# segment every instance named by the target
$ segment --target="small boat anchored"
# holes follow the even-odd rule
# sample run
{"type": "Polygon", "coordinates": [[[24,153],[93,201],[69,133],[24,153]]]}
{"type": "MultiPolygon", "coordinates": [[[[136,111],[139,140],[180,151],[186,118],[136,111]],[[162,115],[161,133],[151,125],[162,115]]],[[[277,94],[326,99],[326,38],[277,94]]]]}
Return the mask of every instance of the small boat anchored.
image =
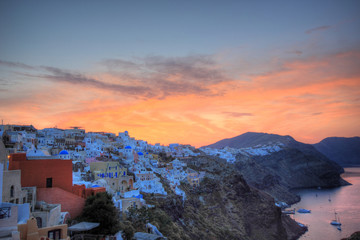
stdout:
{"type": "Polygon", "coordinates": [[[304,209],[300,208],[302,209],[297,210],[298,213],[311,213],[311,210],[304,209]]]}
{"type": "Polygon", "coordinates": [[[338,212],[337,214],[335,210],[335,220],[332,220],[330,224],[336,226],[338,226],[338,227],[339,230],[341,230],[341,228],[342,227],[340,227],[342,224],[341,225],[340,218],[337,216],[338,212]]]}

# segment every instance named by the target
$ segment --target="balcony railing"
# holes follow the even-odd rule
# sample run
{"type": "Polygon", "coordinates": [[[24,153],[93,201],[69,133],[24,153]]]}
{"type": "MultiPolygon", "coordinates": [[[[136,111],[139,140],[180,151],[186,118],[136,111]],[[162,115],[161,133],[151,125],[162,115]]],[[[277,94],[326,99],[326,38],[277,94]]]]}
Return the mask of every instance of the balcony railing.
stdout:
{"type": "Polygon", "coordinates": [[[10,218],[11,214],[11,207],[0,207],[0,219],[10,218]]]}
{"type": "Polygon", "coordinates": [[[72,235],[71,240],[104,240],[102,239],[111,240],[116,240],[116,237],[114,236],[99,235],[87,234],[77,234],[73,236],[72,235]]]}

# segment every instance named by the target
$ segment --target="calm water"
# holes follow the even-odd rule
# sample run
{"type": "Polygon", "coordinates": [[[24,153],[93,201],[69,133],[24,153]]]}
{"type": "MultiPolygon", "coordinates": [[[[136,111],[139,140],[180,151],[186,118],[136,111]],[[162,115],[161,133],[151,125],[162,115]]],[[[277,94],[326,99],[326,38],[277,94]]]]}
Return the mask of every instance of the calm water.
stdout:
{"type": "Polygon", "coordinates": [[[345,168],[345,173],[342,177],[347,181],[354,185],[346,186],[334,189],[312,189],[300,190],[296,192],[301,196],[301,201],[290,208],[303,208],[311,210],[311,214],[301,214],[296,212],[296,214],[292,216],[295,220],[308,226],[308,232],[301,237],[300,240],[336,240],[350,236],[354,231],[360,231],[360,168],[345,168]],[[334,218],[334,211],[337,212],[342,224],[342,231],[340,231],[334,226],[330,225],[330,223],[334,218]],[[328,200],[330,197],[331,201],[328,200]]]}

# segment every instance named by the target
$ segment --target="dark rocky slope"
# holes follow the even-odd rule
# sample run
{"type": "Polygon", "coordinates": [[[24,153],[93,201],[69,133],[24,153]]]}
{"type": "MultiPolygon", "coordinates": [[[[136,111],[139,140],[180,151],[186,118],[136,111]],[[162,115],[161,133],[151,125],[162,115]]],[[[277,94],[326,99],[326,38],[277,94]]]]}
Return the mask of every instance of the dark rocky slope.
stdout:
{"type": "Polygon", "coordinates": [[[299,197],[292,193],[290,190],[296,188],[327,187],[335,187],[347,184],[340,176],[341,171],[336,167],[324,160],[312,155],[308,155],[296,149],[289,148],[273,153],[269,155],[252,157],[240,156],[237,157],[243,161],[237,161],[235,164],[236,168],[243,174],[247,182],[257,188],[265,191],[272,195],[276,199],[291,204],[299,201],[299,197]],[[245,162],[243,158],[249,158],[245,162]]]}
{"type": "Polygon", "coordinates": [[[342,240],[360,240],[360,231],[353,233],[350,237],[341,239],[342,240]]]}
{"type": "Polygon", "coordinates": [[[239,172],[229,164],[215,157],[202,156],[194,158],[189,161],[189,166],[198,170],[206,170],[206,176],[199,186],[201,187],[192,188],[187,184],[182,184],[181,188],[186,192],[187,198],[183,205],[179,199],[171,194],[165,198],[148,195],[144,198],[151,204],[154,204],[172,218],[176,226],[177,235],[165,235],[172,239],[239,239],[248,240],[255,239],[259,240],[264,239],[273,240],[290,239],[295,239],[305,231],[294,221],[287,216],[281,214],[280,208],[276,207],[274,200],[270,195],[249,186],[239,172]]]}
{"type": "Polygon", "coordinates": [[[344,167],[349,166],[360,166],[360,137],[347,138],[339,137],[330,137],[325,139],[318,143],[313,145],[317,150],[333,161],[344,167]]]}
{"type": "Polygon", "coordinates": [[[229,147],[238,148],[245,148],[260,146],[264,145],[268,146],[275,145],[281,146],[281,150],[270,153],[266,155],[253,155],[238,153],[235,166],[249,184],[270,194],[276,199],[290,204],[298,202],[299,198],[289,190],[296,188],[325,187],[338,187],[347,183],[341,179],[340,174],[343,173],[343,168],[338,165],[319,152],[311,145],[298,142],[289,136],[282,136],[273,134],[259,133],[246,133],[235,138],[222,140],[208,147],[224,147],[229,143],[229,147]]]}

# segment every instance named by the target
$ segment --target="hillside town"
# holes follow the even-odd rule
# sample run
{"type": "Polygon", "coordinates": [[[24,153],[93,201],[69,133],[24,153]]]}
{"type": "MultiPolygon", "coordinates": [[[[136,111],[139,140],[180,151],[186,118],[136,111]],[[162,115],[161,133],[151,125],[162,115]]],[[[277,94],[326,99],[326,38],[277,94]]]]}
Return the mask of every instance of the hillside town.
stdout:
{"type": "Polygon", "coordinates": [[[1,124],[0,132],[0,239],[12,240],[63,239],[69,240],[86,239],[132,240],[151,239],[206,239],[210,238],[248,239],[243,237],[252,235],[251,239],[266,239],[275,231],[274,239],[296,239],[308,229],[306,225],[295,221],[288,216],[290,205],[299,201],[299,197],[290,190],[296,187],[307,187],[328,188],[341,186],[347,184],[340,176],[342,168],[330,162],[310,145],[295,141],[292,137],[273,134],[248,132],[231,139],[225,139],[213,144],[199,148],[188,145],[173,143],[166,146],[159,143],[151,144],[144,140],[134,138],[126,131],[117,134],[104,132],[86,132],[82,127],[72,127],[68,129],[51,128],[37,129],[31,125],[7,125],[1,124]],[[271,229],[280,224],[285,228],[271,229]],[[299,166],[304,171],[298,171],[293,166],[299,166]],[[318,174],[308,174],[315,168],[318,174]],[[259,228],[261,232],[250,232],[259,228]],[[328,178],[322,178],[326,173],[328,178]]]}
{"type": "Polygon", "coordinates": [[[298,196],[290,190],[295,187],[337,187],[347,183],[340,178],[341,167],[332,164],[311,146],[297,142],[292,137],[263,133],[245,133],[231,139],[225,139],[213,144],[199,148],[188,145],[173,143],[166,146],[159,143],[151,144],[144,140],[133,138],[127,130],[118,134],[103,132],[86,132],[82,127],[73,127],[66,129],[53,128],[37,129],[31,125],[8,125],[1,124],[0,132],[0,239],[12,240],[63,239],[69,240],[86,239],[107,239],[111,240],[130,239],[202,239],[211,234],[214,239],[226,238],[239,239],[252,234],[249,229],[261,229],[263,238],[257,238],[257,232],[251,239],[265,239],[274,231],[270,226],[283,225],[274,239],[295,239],[308,230],[306,226],[293,220],[286,215],[288,206],[299,201],[298,196]],[[307,174],[316,168],[319,174],[307,174]],[[300,166],[304,171],[298,171],[292,166],[300,166]],[[326,179],[322,178],[325,173],[330,177],[326,179]],[[246,218],[238,219],[243,213],[246,218]]]}
{"type": "MultiPolygon", "coordinates": [[[[126,130],[117,134],[102,132],[87,132],[79,127],[73,127],[69,129],[49,128],[38,130],[33,125],[1,125],[0,132],[1,139],[0,146],[0,199],[2,200],[0,208],[0,238],[9,239],[69,239],[69,235],[71,220],[80,215],[84,207],[86,198],[104,192],[111,194],[113,202],[120,213],[126,213],[130,208],[153,207],[143,199],[143,194],[149,194],[168,195],[162,182],[166,181],[173,193],[186,200],[186,193],[180,189],[180,185],[183,181],[195,189],[205,176],[205,172],[194,170],[187,166],[187,159],[200,155],[200,151],[190,145],[172,144],[165,146],[158,143],[153,145],[143,140],[134,139],[126,130]]],[[[203,149],[210,154],[217,154],[231,162],[236,158],[229,151],[223,152],[210,149],[203,149]]],[[[151,233],[162,237],[162,234],[153,226],[151,233]]],[[[116,239],[122,239],[119,233],[116,239]]]]}

